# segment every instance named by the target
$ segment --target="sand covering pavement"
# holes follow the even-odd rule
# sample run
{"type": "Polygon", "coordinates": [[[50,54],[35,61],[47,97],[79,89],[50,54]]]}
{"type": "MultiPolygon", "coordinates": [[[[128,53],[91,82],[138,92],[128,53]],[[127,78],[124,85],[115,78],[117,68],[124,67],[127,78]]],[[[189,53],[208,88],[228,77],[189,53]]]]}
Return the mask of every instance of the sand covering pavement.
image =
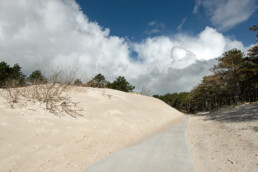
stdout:
{"type": "Polygon", "coordinates": [[[70,94],[73,101],[80,102],[77,107],[82,111],[78,112],[83,116],[75,118],[67,115],[63,116],[56,116],[46,111],[43,107],[38,104],[30,104],[28,101],[27,104],[17,104],[13,110],[2,96],[0,96],[0,171],[79,171],[83,171],[90,165],[125,147],[162,130],[172,122],[183,115],[182,114],[161,101],[154,98],[130,93],[126,93],[114,90],[77,87],[71,90],[70,94]]]}
{"type": "Polygon", "coordinates": [[[192,116],[189,121],[188,128],[188,135],[192,156],[196,171],[207,172],[227,171],[238,172],[257,172],[258,170],[258,103],[250,104],[238,106],[234,108],[224,109],[208,114],[201,114],[192,116]]]}

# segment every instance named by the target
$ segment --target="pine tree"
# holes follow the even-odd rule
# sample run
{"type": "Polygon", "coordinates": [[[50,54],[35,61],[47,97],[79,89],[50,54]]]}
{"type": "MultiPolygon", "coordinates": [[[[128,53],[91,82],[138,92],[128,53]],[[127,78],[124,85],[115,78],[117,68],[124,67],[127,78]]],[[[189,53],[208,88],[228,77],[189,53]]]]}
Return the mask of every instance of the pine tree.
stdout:
{"type": "Polygon", "coordinates": [[[115,89],[126,92],[131,92],[135,87],[136,86],[132,86],[125,78],[126,77],[120,76],[115,79],[117,80],[115,80],[111,83],[108,84],[108,87],[114,89],[115,89]]]}
{"type": "Polygon", "coordinates": [[[46,78],[44,77],[40,70],[36,70],[34,71],[33,71],[29,77],[27,79],[28,81],[34,84],[45,83],[47,82],[46,78]]]}

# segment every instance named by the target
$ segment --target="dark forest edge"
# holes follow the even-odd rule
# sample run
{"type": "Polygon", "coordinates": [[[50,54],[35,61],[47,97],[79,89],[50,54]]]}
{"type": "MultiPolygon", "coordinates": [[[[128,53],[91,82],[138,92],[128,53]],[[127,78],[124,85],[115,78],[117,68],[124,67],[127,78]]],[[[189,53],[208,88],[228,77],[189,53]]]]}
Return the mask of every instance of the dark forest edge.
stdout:
{"type": "MultiPolygon", "coordinates": [[[[29,77],[26,78],[26,74],[25,76],[21,71],[21,67],[17,64],[14,64],[12,68],[9,64],[3,61],[1,62],[0,63],[0,88],[17,87],[22,87],[30,85],[36,85],[41,84],[52,83],[55,76],[55,75],[62,78],[61,80],[68,80],[70,81],[64,84],[71,85],[82,86],[86,87],[105,88],[109,88],[118,90],[126,92],[132,92],[135,88],[135,86],[131,85],[126,79],[124,76],[119,76],[112,82],[107,81],[103,75],[102,74],[98,74],[89,81],[84,83],[79,79],[74,79],[75,75],[72,71],[69,76],[65,76],[68,74],[62,72],[62,71],[55,72],[53,75],[48,78],[45,77],[40,70],[36,70],[31,73],[29,77]]],[[[54,81],[55,82],[62,82],[58,80],[59,81],[54,81]]]]}

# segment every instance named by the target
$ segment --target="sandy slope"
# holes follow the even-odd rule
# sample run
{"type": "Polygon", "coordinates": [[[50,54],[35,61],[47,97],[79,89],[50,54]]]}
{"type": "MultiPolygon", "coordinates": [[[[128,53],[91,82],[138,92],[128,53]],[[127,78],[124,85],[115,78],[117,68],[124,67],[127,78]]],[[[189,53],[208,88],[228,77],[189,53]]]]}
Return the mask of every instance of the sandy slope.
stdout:
{"type": "Polygon", "coordinates": [[[192,116],[189,121],[188,130],[188,135],[194,164],[197,171],[205,172],[207,171],[211,172],[224,171],[254,172],[258,171],[258,134],[257,130],[258,122],[258,104],[254,104],[250,105],[245,105],[230,109],[223,109],[214,113],[207,115],[192,116]]]}
{"type": "Polygon", "coordinates": [[[147,136],[157,132],[174,120],[183,115],[159,100],[149,97],[107,89],[98,89],[77,87],[72,90],[70,95],[74,101],[80,102],[78,105],[83,117],[74,118],[67,116],[55,116],[48,112],[38,105],[18,105],[15,109],[11,109],[5,99],[0,96],[0,171],[82,171],[95,162],[105,157],[130,144],[132,144],[147,136]]]}

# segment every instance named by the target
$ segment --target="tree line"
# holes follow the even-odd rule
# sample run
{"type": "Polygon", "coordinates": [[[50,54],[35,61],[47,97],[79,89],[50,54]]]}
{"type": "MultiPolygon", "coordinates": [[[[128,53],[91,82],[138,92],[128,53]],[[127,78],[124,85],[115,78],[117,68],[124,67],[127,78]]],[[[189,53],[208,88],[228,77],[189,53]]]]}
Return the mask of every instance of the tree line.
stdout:
{"type": "MultiPolygon", "coordinates": [[[[228,106],[234,104],[238,104],[242,102],[254,102],[258,100],[258,47],[257,45],[248,50],[248,54],[246,55],[238,49],[233,49],[226,52],[220,57],[217,58],[218,63],[209,70],[213,73],[211,75],[203,77],[202,82],[189,92],[178,93],[161,95],[154,95],[154,97],[158,98],[164,101],[168,104],[177,109],[181,111],[186,112],[192,113],[202,111],[210,111],[224,106],[228,106]]],[[[249,28],[249,30],[257,32],[258,28],[255,24],[253,27],[249,28]]],[[[255,35],[258,37],[258,34],[255,35]]]]}
{"type": "Polygon", "coordinates": [[[77,79],[75,80],[74,85],[81,86],[86,86],[100,88],[109,88],[118,90],[126,92],[130,92],[134,90],[135,88],[135,86],[131,85],[126,79],[124,76],[119,76],[112,82],[107,81],[103,75],[99,73],[88,82],[84,84],[83,84],[81,80],[77,79]]]}
{"type": "MultiPolygon", "coordinates": [[[[25,76],[21,71],[21,67],[17,64],[11,66],[5,62],[3,61],[4,62],[0,62],[0,88],[4,88],[9,87],[11,82],[15,81],[15,85],[11,85],[14,87],[20,87],[33,84],[44,84],[48,82],[48,79],[44,76],[40,70],[36,70],[31,73],[29,77],[26,78],[26,74],[25,76]]],[[[100,88],[109,88],[118,90],[126,92],[130,92],[134,90],[135,86],[131,85],[126,79],[123,75],[118,77],[112,82],[107,81],[103,75],[102,74],[98,74],[89,81],[85,83],[84,83],[79,79],[75,79],[75,81],[71,84],[78,86],[86,86],[100,88]]]]}

